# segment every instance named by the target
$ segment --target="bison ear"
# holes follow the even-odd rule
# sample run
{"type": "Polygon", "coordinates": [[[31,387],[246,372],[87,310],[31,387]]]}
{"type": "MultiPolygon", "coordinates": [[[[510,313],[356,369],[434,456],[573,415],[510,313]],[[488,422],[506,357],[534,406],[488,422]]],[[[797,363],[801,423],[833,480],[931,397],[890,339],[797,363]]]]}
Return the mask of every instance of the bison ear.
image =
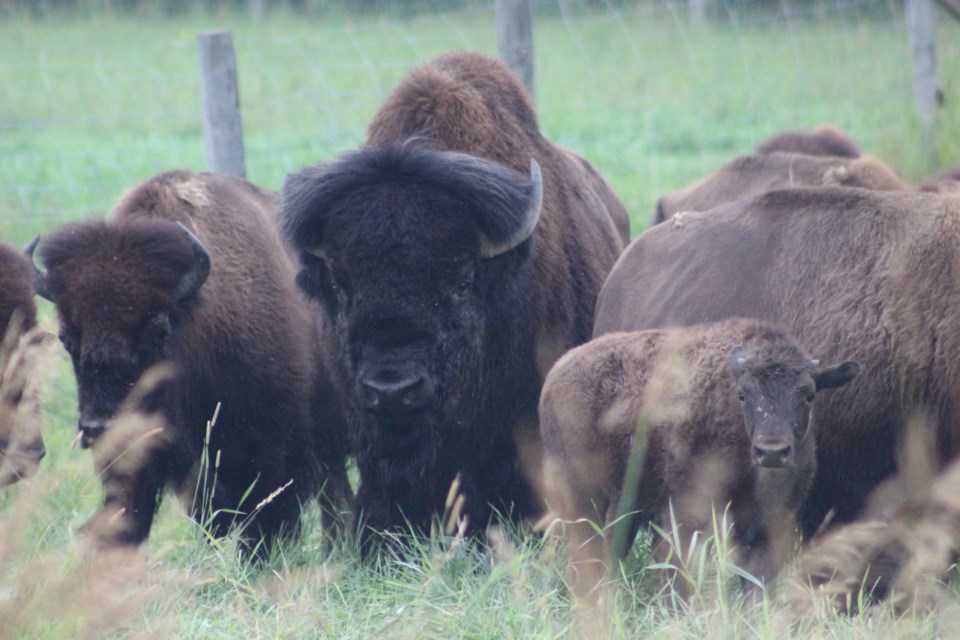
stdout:
{"type": "Polygon", "coordinates": [[[857,362],[851,361],[847,361],[840,364],[829,367],[825,367],[816,371],[814,375],[815,387],[818,392],[823,389],[836,388],[843,386],[852,380],[859,374],[861,367],[857,362]]]}
{"type": "Polygon", "coordinates": [[[180,231],[190,243],[194,256],[194,264],[184,275],[174,290],[174,300],[180,301],[194,295],[204,283],[209,275],[211,264],[210,255],[202,243],[186,226],[178,222],[177,225],[180,231]]]}
{"type": "Polygon", "coordinates": [[[343,171],[332,171],[337,165],[335,160],[320,163],[305,167],[296,172],[287,174],[281,192],[280,218],[283,231],[293,246],[299,250],[323,258],[323,231],[325,224],[325,209],[345,183],[349,174],[343,171]]]}
{"type": "Polygon", "coordinates": [[[33,273],[33,286],[35,294],[51,302],[55,302],[47,284],[46,270],[40,271],[36,266],[34,260],[34,253],[40,241],[40,235],[36,235],[24,249],[24,253],[30,263],[33,273]]]}
{"type": "Polygon", "coordinates": [[[737,379],[744,373],[748,360],[746,353],[742,346],[738,345],[731,350],[728,356],[728,364],[731,372],[734,378],[737,379]]]}

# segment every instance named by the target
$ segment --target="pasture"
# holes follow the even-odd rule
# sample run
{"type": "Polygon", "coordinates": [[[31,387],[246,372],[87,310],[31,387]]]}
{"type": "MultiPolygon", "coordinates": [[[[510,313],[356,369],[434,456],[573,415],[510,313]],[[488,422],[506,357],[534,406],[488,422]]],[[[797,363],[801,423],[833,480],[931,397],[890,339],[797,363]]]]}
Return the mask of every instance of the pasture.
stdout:
{"type": "MultiPolygon", "coordinates": [[[[486,6],[419,18],[270,15],[263,23],[232,14],[171,19],[109,17],[38,20],[12,15],[0,23],[0,237],[18,245],[64,221],[103,216],[126,188],[166,168],[204,169],[196,34],[223,25],[232,29],[238,57],[248,178],[265,188],[279,188],[287,172],[358,145],[377,106],[409,68],[451,48],[496,52],[492,9],[486,6]]],[[[572,636],[575,619],[563,581],[562,557],[552,542],[519,533],[486,550],[444,535],[415,543],[412,553],[363,564],[349,542],[341,542],[328,554],[313,511],[303,540],[275,555],[263,569],[240,563],[231,541],[211,543],[167,495],[148,544],[136,553],[91,558],[76,531],[100,504],[101,492],[87,452],[70,446],[76,432],[76,400],[69,363],[63,354],[53,361],[46,407],[47,455],[36,478],[0,492],[0,638],[180,637],[185,638],[559,638],[572,636]]],[[[937,141],[924,145],[913,109],[909,54],[901,10],[897,4],[813,4],[755,15],[730,10],[703,29],[689,26],[677,5],[657,0],[649,4],[587,8],[579,3],[539,4],[535,26],[537,110],[546,136],[592,161],[631,210],[635,236],[647,224],[658,196],[691,182],[775,131],[830,122],[842,127],[867,150],[914,181],[960,162],[960,42],[957,23],[941,18],[938,55],[945,102],[937,141]]],[[[658,592],[647,542],[641,538],[624,569],[624,596],[608,611],[597,637],[939,637],[952,635],[960,622],[960,600],[954,598],[931,614],[903,618],[884,608],[848,617],[825,612],[794,624],[783,604],[770,597],[759,603],[740,599],[738,575],[721,534],[697,552],[696,595],[685,606],[658,592]]],[[[55,331],[50,306],[43,303],[44,325],[55,331]]]]}

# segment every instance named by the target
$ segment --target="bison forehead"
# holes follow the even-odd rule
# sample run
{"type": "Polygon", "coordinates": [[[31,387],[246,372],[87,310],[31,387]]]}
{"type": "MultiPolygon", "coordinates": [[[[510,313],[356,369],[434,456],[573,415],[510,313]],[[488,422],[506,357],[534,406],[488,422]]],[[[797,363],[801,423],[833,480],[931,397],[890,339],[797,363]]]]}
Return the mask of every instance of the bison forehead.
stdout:
{"type": "Polygon", "coordinates": [[[88,263],[88,268],[82,271],[64,274],[60,278],[55,273],[50,273],[50,281],[60,312],[73,324],[81,326],[97,321],[106,321],[118,328],[139,323],[147,314],[168,308],[173,304],[171,290],[162,279],[158,282],[153,275],[134,269],[121,269],[115,264],[97,265],[88,263]]]}
{"type": "Polygon", "coordinates": [[[331,217],[325,236],[325,244],[328,254],[352,262],[372,260],[379,263],[408,262],[428,266],[457,257],[478,255],[480,239],[479,230],[465,210],[464,205],[453,196],[432,190],[398,185],[385,185],[356,196],[331,217]]]}

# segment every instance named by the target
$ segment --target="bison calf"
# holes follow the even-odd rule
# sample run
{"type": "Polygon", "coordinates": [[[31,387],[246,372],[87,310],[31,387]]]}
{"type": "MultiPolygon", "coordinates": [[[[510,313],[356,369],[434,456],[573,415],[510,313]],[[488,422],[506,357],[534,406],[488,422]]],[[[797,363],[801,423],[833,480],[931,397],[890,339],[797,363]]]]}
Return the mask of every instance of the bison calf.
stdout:
{"type": "Polygon", "coordinates": [[[323,485],[326,510],[335,512],[351,498],[344,467],[342,422],[320,352],[322,326],[294,287],[294,268],[274,226],[276,197],[240,179],[175,170],[150,179],[128,192],[116,207],[113,220],[71,224],[46,237],[38,249],[46,270],[36,276],[37,293],[55,302],[60,322],[60,339],[71,358],[77,380],[82,445],[94,447],[145,370],[163,361],[173,364],[175,377],[143,401],[143,411],[159,411],[171,428],[120,490],[110,489],[107,501],[119,502],[132,523],[117,536],[120,543],[138,543],[148,536],[160,491],[167,485],[192,498],[193,517],[210,524],[213,534],[221,536],[236,519],[247,522],[242,539],[251,544],[296,528],[301,505],[323,485]],[[206,424],[217,414],[212,430],[206,424]]]}
{"type": "Polygon", "coordinates": [[[712,512],[721,513],[729,502],[734,542],[742,549],[745,568],[761,580],[773,577],[782,562],[780,540],[791,540],[797,513],[814,475],[813,401],[816,391],[844,385],[858,373],[860,367],[852,361],[832,367],[819,367],[781,328],[758,321],[735,319],[716,324],[680,329],[610,334],[569,352],[551,371],[544,386],[540,408],[549,504],[566,526],[570,557],[568,577],[577,596],[595,599],[609,561],[623,558],[640,525],[654,521],[667,530],[676,522],[684,551],[695,531],[710,531],[712,512]],[[620,549],[611,548],[610,525],[625,526],[627,544],[620,549]],[[626,477],[632,451],[644,450],[642,470],[626,477]],[[598,536],[593,522],[605,527],[604,536],[598,536]]]}

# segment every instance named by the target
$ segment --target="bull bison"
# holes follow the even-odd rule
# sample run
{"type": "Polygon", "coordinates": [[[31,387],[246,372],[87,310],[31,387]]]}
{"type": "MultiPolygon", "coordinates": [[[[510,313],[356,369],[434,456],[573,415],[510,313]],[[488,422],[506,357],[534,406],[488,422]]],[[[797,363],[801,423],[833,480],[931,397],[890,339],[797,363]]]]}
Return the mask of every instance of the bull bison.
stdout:
{"type": "Polygon", "coordinates": [[[444,508],[449,488],[458,476],[468,531],[477,532],[496,514],[519,519],[541,513],[543,503],[536,487],[541,472],[537,404],[543,379],[560,354],[589,338],[597,292],[623,245],[614,218],[624,209],[603,180],[574,155],[551,144],[540,134],[535,114],[519,82],[503,64],[483,55],[462,52],[444,55],[414,71],[393,91],[370,125],[367,146],[289,175],[283,189],[282,219],[287,235],[301,253],[300,286],[325,304],[335,320],[342,367],[340,381],[349,402],[360,480],[357,500],[365,548],[369,548],[370,532],[411,528],[422,532],[444,508]]]}
{"type": "Polygon", "coordinates": [[[780,327],[753,320],[736,319],[690,328],[609,334],[571,351],[559,361],[545,380],[540,407],[548,501],[567,528],[570,558],[569,579],[579,597],[596,597],[606,561],[623,559],[640,525],[654,521],[669,532],[672,521],[678,525],[681,549],[686,550],[694,531],[709,532],[712,513],[721,513],[729,502],[735,542],[744,552],[744,567],[763,581],[773,577],[785,559],[781,551],[795,527],[797,513],[814,477],[816,448],[808,426],[815,421],[813,407],[815,392],[847,384],[859,371],[854,362],[821,368],[780,327]],[[626,545],[611,548],[609,528],[601,539],[593,522],[605,528],[615,522],[626,529],[626,545]],[[636,441],[645,442],[641,474],[627,475],[631,452],[642,452],[636,441]]]}
{"type": "Polygon", "coordinates": [[[776,152],[795,153],[814,156],[823,156],[855,159],[861,157],[862,151],[854,140],[845,132],[837,127],[830,125],[821,125],[810,131],[800,130],[788,130],[777,133],[754,147],[757,154],[767,154],[776,152]]]}
{"type": "Polygon", "coordinates": [[[114,543],[135,544],[147,538],[162,489],[168,485],[187,497],[190,513],[219,537],[235,522],[245,521],[241,539],[246,548],[263,540],[263,550],[280,534],[296,531],[302,504],[323,486],[322,501],[326,513],[336,512],[350,500],[344,465],[344,426],[320,351],[322,327],[294,285],[294,267],[275,227],[277,198],[238,178],[178,170],[160,174],[135,187],[121,198],[111,220],[69,224],[42,240],[38,252],[46,270],[36,276],[37,293],[55,303],[60,323],[60,339],[71,358],[77,381],[82,446],[94,446],[144,371],[158,362],[172,362],[175,377],[144,400],[143,412],[158,411],[171,426],[123,491],[108,491],[107,501],[121,501],[130,525],[116,532],[114,543]]]}
{"type": "Polygon", "coordinates": [[[815,357],[830,360],[845,352],[862,364],[866,372],[855,386],[835,392],[821,407],[817,428],[818,473],[802,514],[805,533],[812,534],[832,509],[837,522],[853,519],[874,487],[896,470],[895,451],[907,419],[918,409],[928,410],[937,428],[937,445],[942,464],[960,451],[960,370],[956,365],[960,344],[956,275],[960,242],[960,200],[940,195],[911,192],[876,192],[858,189],[810,188],[776,191],[685,217],[683,224],[655,226],[632,243],[612,271],[598,299],[594,335],[716,321],[737,315],[782,323],[815,357]]]}
{"type": "Polygon", "coordinates": [[[34,473],[46,452],[42,436],[37,393],[39,359],[50,334],[37,328],[36,309],[33,298],[32,270],[29,261],[21,252],[0,242],[0,486],[11,484],[34,473]]]}
{"type": "Polygon", "coordinates": [[[908,188],[887,165],[874,158],[867,156],[853,159],[840,157],[824,157],[793,153],[772,152],[738,157],[726,163],[713,173],[687,187],[661,197],[656,206],[654,225],[664,221],[676,213],[690,211],[704,211],[728,202],[753,196],[776,189],[816,186],[833,186],[856,187],[881,191],[899,190],[908,188]]]}

